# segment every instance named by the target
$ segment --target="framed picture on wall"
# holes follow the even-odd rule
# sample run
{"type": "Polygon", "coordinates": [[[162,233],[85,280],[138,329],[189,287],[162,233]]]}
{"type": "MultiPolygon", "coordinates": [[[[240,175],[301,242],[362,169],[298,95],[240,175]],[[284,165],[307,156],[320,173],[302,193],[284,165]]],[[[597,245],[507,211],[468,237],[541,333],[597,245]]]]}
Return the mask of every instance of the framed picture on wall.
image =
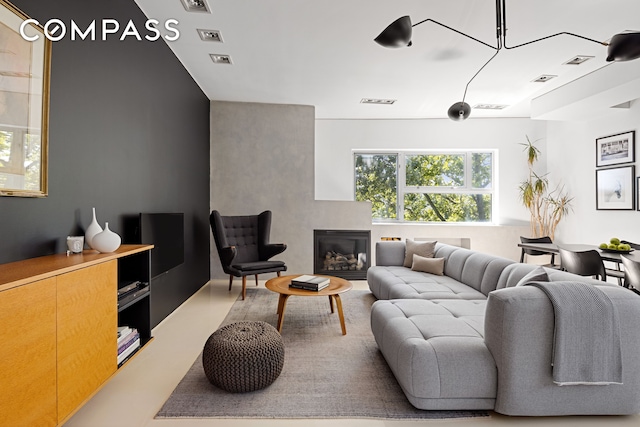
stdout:
{"type": "Polygon", "coordinates": [[[637,179],[636,191],[639,193],[637,195],[636,193],[637,210],[640,211],[640,175],[637,179]]]}
{"type": "Polygon", "coordinates": [[[635,130],[623,133],[599,138],[596,139],[596,167],[601,167],[635,162],[635,130]]]}
{"type": "Polygon", "coordinates": [[[634,187],[635,179],[635,165],[621,167],[596,170],[596,206],[597,210],[633,210],[635,207],[635,191],[634,187]]]}
{"type": "Polygon", "coordinates": [[[43,28],[31,23],[24,24],[28,17],[5,0],[0,0],[0,192],[0,196],[41,197],[47,196],[48,138],[49,88],[51,41],[45,37],[43,28]]]}

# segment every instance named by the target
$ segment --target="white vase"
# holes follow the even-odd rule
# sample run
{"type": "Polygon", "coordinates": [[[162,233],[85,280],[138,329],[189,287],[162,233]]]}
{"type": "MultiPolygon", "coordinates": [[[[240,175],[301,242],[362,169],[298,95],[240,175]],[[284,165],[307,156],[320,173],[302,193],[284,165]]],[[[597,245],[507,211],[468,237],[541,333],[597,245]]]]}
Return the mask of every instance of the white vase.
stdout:
{"type": "Polygon", "coordinates": [[[98,223],[96,217],[95,206],[92,210],[93,217],[91,223],[87,228],[85,232],[85,241],[89,247],[94,249],[92,242],[93,237],[104,230],[102,228],[98,223]]]}
{"type": "Polygon", "coordinates": [[[119,235],[115,233],[110,230],[107,221],[104,231],[97,234],[93,237],[92,244],[92,248],[102,253],[108,253],[113,252],[118,249],[121,243],[121,239],[119,235]]]}

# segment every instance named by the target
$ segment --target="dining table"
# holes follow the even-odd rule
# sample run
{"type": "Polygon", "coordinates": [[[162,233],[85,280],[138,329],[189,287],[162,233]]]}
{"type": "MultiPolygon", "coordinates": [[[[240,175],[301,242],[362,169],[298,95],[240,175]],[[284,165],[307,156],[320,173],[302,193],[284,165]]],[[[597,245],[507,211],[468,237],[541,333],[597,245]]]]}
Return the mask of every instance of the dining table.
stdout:
{"type": "Polygon", "coordinates": [[[525,249],[531,249],[550,254],[559,254],[559,247],[571,251],[578,252],[590,250],[596,250],[600,255],[603,261],[607,261],[618,264],[622,264],[621,254],[634,261],[640,262],[640,251],[634,251],[633,249],[628,253],[610,251],[601,249],[597,245],[581,244],[561,244],[559,245],[555,243],[519,243],[518,246],[525,249]]]}

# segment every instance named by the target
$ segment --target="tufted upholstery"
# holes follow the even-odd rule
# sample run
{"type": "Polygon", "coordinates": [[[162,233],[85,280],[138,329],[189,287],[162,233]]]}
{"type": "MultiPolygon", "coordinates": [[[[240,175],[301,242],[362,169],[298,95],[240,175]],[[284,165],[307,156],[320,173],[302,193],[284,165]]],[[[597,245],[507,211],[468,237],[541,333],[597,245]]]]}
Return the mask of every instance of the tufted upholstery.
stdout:
{"type": "MultiPolygon", "coordinates": [[[[632,385],[611,393],[597,386],[551,386],[549,349],[553,332],[553,318],[548,301],[536,294],[542,292],[532,287],[514,287],[522,278],[539,266],[517,263],[501,258],[443,244],[436,245],[435,257],[445,258],[445,277],[414,271],[402,266],[404,257],[403,242],[378,242],[376,249],[376,266],[368,269],[367,278],[370,289],[379,300],[374,303],[371,313],[371,326],[376,342],[408,399],[417,408],[430,410],[489,409],[512,415],[621,414],[637,412],[639,389],[635,385],[640,379],[640,370],[632,363],[633,374],[627,378],[632,385]]],[[[610,289],[611,294],[622,300],[629,291],[601,281],[545,267],[550,281],[577,280],[610,289]]],[[[625,351],[629,360],[638,352],[640,328],[623,325],[631,344],[625,351]]],[[[629,323],[639,316],[625,313],[629,323]]]]}
{"type": "Polygon", "coordinates": [[[277,272],[286,271],[286,267],[283,261],[269,260],[286,249],[286,244],[269,244],[271,219],[271,211],[265,211],[258,215],[244,216],[222,216],[218,211],[213,210],[210,216],[210,224],[223,270],[230,275],[230,290],[233,276],[243,278],[243,300],[245,296],[246,282],[246,275],[256,275],[256,285],[258,274],[270,272],[277,272]]]}
{"type": "MultiPolygon", "coordinates": [[[[444,277],[411,270],[402,266],[404,258],[404,242],[386,242],[377,242],[376,251],[376,266],[369,268],[367,272],[367,280],[372,293],[379,299],[399,299],[414,298],[431,300],[442,299],[484,300],[492,290],[515,286],[521,278],[538,266],[530,264],[520,264],[510,260],[440,243],[436,244],[435,257],[445,258],[444,277]]],[[[575,280],[575,275],[554,269],[545,268],[551,281],[568,280],[575,280]]],[[[580,281],[603,286],[603,282],[584,277],[580,281]]]]}
{"type": "Polygon", "coordinates": [[[484,342],[484,313],[487,301],[442,300],[430,301],[415,299],[411,300],[381,300],[374,303],[371,314],[371,326],[377,343],[409,401],[418,408],[431,410],[444,409],[493,409],[495,402],[497,383],[497,372],[494,361],[484,342]]]}
{"type": "MultiPolygon", "coordinates": [[[[526,264],[514,263],[506,267],[505,267],[497,282],[496,289],[500,289],[510,287],[514,287],[524,276],[538,267],[537,265],[531,264],[526,264]]],[[[546,271],[550,281],[569,281],[576,280],[576,275],[563,271],[551,268],[544,267],[545,272],[546,271]]],[[[606,285],[617,286],[587,277],[580,277],[580,281],[586,283],[601,286],[608,286],[606,285]]]]}
{"type": "Polygon", "coordinates": [[[439,276],[411,270],[405,267],[392,266],[390,267],[373,267],[368,269],[367,280],[372,293],[379,299],[395,299],[408,298],[433,299],[463,299],[470,300],[486,298],[482,293],[446,275],[439,276]]]}

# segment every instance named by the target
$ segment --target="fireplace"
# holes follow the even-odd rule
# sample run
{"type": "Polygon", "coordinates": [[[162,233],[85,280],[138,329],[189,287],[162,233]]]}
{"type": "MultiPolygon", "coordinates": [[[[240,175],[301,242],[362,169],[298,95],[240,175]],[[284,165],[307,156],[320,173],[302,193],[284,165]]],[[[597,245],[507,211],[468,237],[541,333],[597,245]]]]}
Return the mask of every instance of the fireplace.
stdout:
{"type": "Polygon", "coordinates": [[[365,280],[370,261],[370,230],[314,230],[314,274],[323,274],[335,276],[350,280],[365,280]]]}

